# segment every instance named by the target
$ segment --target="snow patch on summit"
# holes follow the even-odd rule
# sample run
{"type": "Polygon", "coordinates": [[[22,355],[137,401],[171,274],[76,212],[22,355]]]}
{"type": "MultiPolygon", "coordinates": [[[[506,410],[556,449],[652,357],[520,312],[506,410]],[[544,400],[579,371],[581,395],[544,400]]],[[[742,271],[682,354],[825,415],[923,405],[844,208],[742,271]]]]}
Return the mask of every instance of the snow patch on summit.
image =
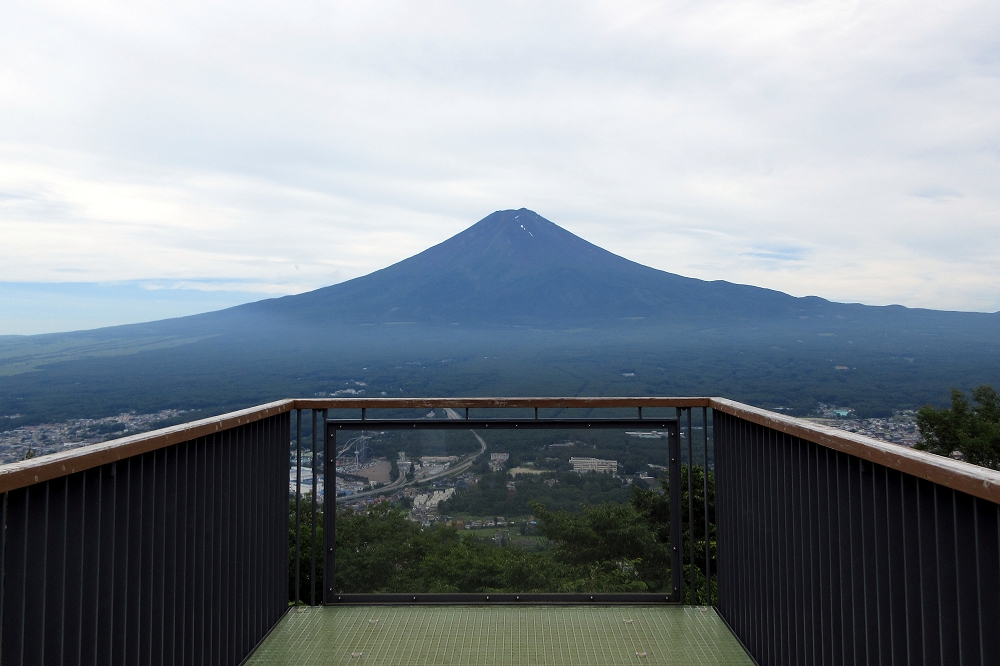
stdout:
{"type": "Polygon", "coordinates": [[[523,230],[524,230],[529,233],[529,235],[533,237],[533,235],[530,231],[525,228],[523,224],[519,227],[523,230]]]}

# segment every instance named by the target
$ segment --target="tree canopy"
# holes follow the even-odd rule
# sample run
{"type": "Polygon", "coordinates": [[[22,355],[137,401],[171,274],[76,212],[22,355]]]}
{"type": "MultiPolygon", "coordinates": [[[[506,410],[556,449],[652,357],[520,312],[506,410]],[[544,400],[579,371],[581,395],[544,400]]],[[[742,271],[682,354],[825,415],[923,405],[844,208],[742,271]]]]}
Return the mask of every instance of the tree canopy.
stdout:
{"type": "Polygon", "coordinates": [[[965,461],[994,469],[1000,469],[1000,394],[990,385],[982,385],[972,390],[972,399],[977,404],[971,405],[963,392],[957,389],[952,390],[952,403],[950,408],[936,409],[929,405],[920,409],[917,416],[917,424],[925,441],[916,447],[939,455],[952,456],[958,453],[965,461]]]}
{"type": "MultiPolygon", "coordinates": [[[[408,520],[403,512],[384,501],[359,512],[343,509],[337,513],[337,588],[345,592],[385,593],[390,592],[654,592],[670,590],[669,495],[634,487],[627,503],[607,502],[572,511],[547,507],[536,501],[531,502],[541,532],[553,545],[540,553],[500,544],[445,526],[426,528],[408,520]]],[[[700,590],[704,587],[705,515],[699,492],[695,499],[694,532],[696,563],[685,572],[685,579],[695,575],[700,590]]],[[[709,513],[714,506],[714,477],[709,473],[709,513]]],[[[683,526],[685,549],[690,542],[692,528],[685,519],[683,526]]],[[[694,487],[702,488],[703,469],[695,468],[694,487]]],[[[686,467],[682,481],[682,506],[687,506],[686,467]]],[[[302,568],[303,598],[307,598],[307,572],[302,568]]],[[[714,527],[707,536],[714,558],[714,527]]]]}

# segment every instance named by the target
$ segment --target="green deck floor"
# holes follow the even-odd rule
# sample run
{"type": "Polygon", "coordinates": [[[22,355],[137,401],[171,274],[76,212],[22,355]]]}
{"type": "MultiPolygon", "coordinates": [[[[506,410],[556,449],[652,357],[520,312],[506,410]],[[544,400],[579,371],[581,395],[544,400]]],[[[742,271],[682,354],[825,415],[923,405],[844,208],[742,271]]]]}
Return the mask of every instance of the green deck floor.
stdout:
{"type": "Polygon", "coordinates": [[[349,606],[291,609],[248,662],[253,666],[290,665],[302,666],[335,665],[419,666],[428,665],[528,665],[609,666],[622,664],[647,665],[753,665],[749,657],[713,609],[704,607],[578,606],[349,606]]]}

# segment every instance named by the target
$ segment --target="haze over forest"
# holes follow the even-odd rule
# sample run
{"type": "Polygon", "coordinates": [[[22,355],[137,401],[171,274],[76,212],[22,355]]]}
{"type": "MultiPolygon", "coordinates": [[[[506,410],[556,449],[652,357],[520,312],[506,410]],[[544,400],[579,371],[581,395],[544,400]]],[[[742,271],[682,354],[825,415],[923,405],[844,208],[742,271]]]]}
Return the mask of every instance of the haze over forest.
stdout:
{"type": "Polygon", "coordinates": [[[363,393],[368,396],[555,395],[718,395],[805,415],[820,402],[851,407],[864,417],[946,400],[948,388],[1000,382],[1000,315],[844,304],[728,282],[691,279],[638,264],[599,248],[531,211],[522,209],[495,212],[457,235],[410,258],[360,278],[299,295],[271,299],[196,316],[64,334],[0,337],[0,413],[4,428],[54,419],[175,408],[209,414],[286,397],[363,393]]]}

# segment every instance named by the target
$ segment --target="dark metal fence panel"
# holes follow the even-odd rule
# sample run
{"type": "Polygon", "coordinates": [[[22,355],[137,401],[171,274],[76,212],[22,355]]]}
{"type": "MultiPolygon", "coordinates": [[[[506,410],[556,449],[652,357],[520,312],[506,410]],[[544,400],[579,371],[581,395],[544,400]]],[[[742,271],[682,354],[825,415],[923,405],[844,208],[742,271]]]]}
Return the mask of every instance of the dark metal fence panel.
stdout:
{"type": "Polygon", "coordinates": [[[932,664],[983,665],[997,662],[1000,657],[1000,512],[997,504],[714,410],[720,613],[760,664],[932,664]]]}
{"type": "Polygon", "coordinates": [[[286,413],[5,493],[0,544],[0,661],[4,664],[240,664],[287,608],[287,451],[290,434],[290,414],[286,413]]]}

